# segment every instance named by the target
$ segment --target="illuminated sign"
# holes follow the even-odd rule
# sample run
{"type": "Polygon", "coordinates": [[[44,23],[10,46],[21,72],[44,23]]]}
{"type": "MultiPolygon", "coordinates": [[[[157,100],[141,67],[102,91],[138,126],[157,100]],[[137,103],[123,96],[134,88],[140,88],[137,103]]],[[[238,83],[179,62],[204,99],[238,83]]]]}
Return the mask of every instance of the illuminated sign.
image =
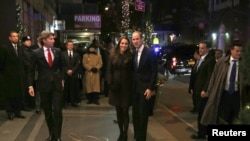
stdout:
{"type": "Polygon", "coordinates": [[[145,12],[145,2],[144,2],[140,0],[136,0],[135,3],[135,10],[145,12]]]}
{"type": "Polygon", "coordinates": [[[75,15],[74,16],[74,27],[78,29],[81,28],[81,29],[84,28],[84,29],[87,28],[92,28],[96,29],[97,28],[101,28],[101,15],[95,14],[77,14],[75,15]]]}

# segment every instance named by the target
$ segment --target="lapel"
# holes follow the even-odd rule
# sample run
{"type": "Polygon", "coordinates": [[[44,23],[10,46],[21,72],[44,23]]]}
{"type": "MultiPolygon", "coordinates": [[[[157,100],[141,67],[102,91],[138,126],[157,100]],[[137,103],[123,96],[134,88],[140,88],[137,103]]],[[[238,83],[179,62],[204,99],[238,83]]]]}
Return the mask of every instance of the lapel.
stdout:
{"type": "MultiPolygon", "coordinates": [[[[41,57],[43,62],[46,64],[48,64],[46,65],[50,68],[46,57],[45,54],[43,47],[41,48],[39,48],[40,55],[43,57],[41,57]]],[[[51,53],[53,53],[54,59],[52,59],[53,64],[54,64],[54,63],[57,58],[56,54],[56,50],[52,48],[51,49],[51,53]]],[[[54,66],[55,65],[53,65],[53,66],[54,66]]]]}
{"type": "Polygon", "coordinates": [[[74,61],[75,56],[75,52],[73,50],[72,52],[73,54],[72,55],[71,62],[68,54],[68,50],[67,49],[64,53],[65,60],[66,60],[68,64],[71,63],[75,62],[74,61]]]}
{"type": "Polygon", "coordinates": [[[207,54],[205,58],[203,60],[199,60],[202,61],[197,71],[198,72],[200,71],[198,70],[202,70],[201,69],[204,65],[204,63],[205,65],[208,57],[209,59],[209,54],[207,54]]]}
{"type": "MultiPolygon", "coordinates": [[[[49,66],[46,58],[43,47],[42,47],[40,48],[39,49],[39,53],[41,56],[42,61],[46,64],[47,64],[48,68],[49,66]]],[[[40,57],[39,56],[39,58],[40,58],[40,57]]]]}
{"type": "MultiPolygon", "coordinates": [[[[14,54],[17,57],[17,55],[14,49],[14,47],[13,47],[12,43],[9,44],[10,47],[9,48],[10,48],[10,51],[12,52],[12,54],[14,54]]],[[[18,50],[18,47],[17,47],[17,50],[18,50]]],[[[18,46],[18,45],[17,46],[18,46]]]]}
{"type": "Polygon", "coordinates": [[[58,55],[57,50],[53,47],[51,48],[54,58],[52,59],[53,65],[54,67],[54,64],[57,60],[58,59],[58,55]]]}

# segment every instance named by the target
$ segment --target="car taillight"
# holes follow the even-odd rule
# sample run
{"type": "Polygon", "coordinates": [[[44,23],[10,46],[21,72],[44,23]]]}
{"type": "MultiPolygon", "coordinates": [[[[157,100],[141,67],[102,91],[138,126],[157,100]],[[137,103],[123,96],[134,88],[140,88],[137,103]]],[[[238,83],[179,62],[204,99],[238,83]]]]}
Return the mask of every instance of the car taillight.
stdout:
{"type": "Polygon", "coordinates": [[[176,58],[174,56],[172,59],[172,67],[175,67],[177,62],[176,58]]]}

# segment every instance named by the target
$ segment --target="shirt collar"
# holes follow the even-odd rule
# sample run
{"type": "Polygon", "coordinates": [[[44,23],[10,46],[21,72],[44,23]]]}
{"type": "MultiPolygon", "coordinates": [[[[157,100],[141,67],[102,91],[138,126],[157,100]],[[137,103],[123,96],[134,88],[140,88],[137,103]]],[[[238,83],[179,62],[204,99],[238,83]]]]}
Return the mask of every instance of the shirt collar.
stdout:
{"type": "Polygon", "coordinates": [[[43,50],[46,51],[47,51],[49,48],[51,52],[53,50],[51,48],[43,47],[43,50]]]}
{"type": "Polygon", "coordinates": [[[204,59],[208,54],[207,52],[205,55],[201,56],[201,58],[199,59],[203,60],[204,60],[204,59]]]}
{"type": "Polygon", "coordinates": [[[141,53],[144,47],[144,45],[143,45],[137,49],[138,53],[141,53]]]}
{"type": "Polygon", "coordinates": [[[232,62],[233,60],[237,60],[239,59],[234,59],[231,55],[230,57],[230,62],[232,62]]]}

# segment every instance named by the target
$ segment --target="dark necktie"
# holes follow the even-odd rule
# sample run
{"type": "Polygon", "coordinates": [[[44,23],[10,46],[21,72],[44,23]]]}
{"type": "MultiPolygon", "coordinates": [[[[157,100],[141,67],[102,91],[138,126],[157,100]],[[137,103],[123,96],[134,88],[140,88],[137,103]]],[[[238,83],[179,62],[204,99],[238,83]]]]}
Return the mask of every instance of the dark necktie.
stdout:
{"type": "Polygon", "coordinates": [[[14,48],[16,55],[18,55],[18,51],[17,46],[18,45],[14,44],[14,48]]]}
{"type": "Polygon", "coordinates": [[[196,70],[198,70],[203,60],[203,59],[200,58],[197,63],[198,63],[196,67],[196,70]]]}
{"type": "Polygon", "coordinates": [[[53,63],[52,60],[52,56],[50,50],[50,48],[48,48],[47,51],[48,61],[49,67],[52,67],[53,63]]]}
{"type": "Polygon", "coordinates": [[[229,94],[233,94],[234,92],[235,84],[236,70],[236,64],[237,60],[232,60],[233,63],[230,76],[229,83],[229,88],[228,92],[229,90],[229,94]]]}
{"type": "Polygon", "coordinates": [[[72,51],[69,51],[69,56],[68,54],[69,58],[70,59],[74,58],[72,56],[72,51]]]}
{"type": "Polygon", "coordinates": [[[70,68],[72,64],[72,57],[73,59],[72,51],[69,51],[69,64],[70,68]]]}

